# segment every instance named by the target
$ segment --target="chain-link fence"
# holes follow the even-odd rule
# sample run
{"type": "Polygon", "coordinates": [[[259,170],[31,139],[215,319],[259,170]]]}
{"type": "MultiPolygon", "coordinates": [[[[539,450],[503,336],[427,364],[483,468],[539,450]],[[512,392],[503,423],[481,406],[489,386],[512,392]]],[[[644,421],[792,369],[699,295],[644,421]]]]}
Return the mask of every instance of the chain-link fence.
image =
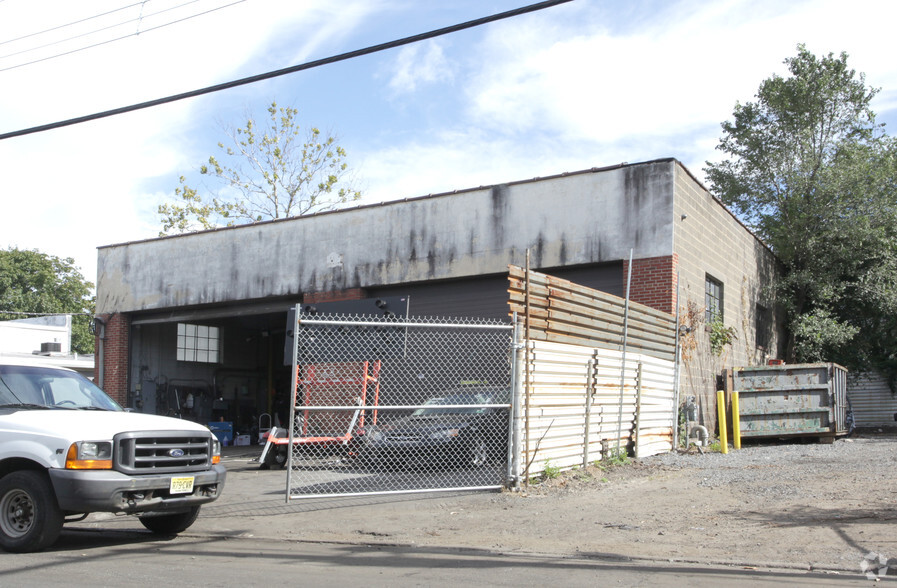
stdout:
{"type": "Polygon", "coordinates": [[[512,428],[513,328],[507,323],[453,319],[395,319],[380,317],[336,317],[300,316],[295,327],[295,398],[290,419],[292,430],[277,430],[262,455],[263,467],[288,466],[287,491],[289,498],[502,487],[508,478],[512,428]]]}

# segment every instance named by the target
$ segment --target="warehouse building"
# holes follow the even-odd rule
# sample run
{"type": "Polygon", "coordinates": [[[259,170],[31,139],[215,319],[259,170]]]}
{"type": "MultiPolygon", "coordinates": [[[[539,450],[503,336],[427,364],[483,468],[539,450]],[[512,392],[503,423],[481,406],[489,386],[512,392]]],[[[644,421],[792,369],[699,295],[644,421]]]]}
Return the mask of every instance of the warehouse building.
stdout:
{"type": "Polygon", "coordinates": [[[777,270],[774,255],[675,159],[618,165],[273,221],[100,247],[97,282],[97,379],[108,393],[125,405],[148,413],[173,414],[201,422],[226,420],[240,431],[252,432],[266,414],[284,418],[289,382],[287,315],[299,303],[307,312],[508,318],[508,264],[525,265],[528,250],[532,268],[622,297],[628,293],[631,299],[679,316],[683,337],[682,396],[708,397],[716,387],[715,375],[731,365],[755,365],[779,354],[776,303],[767,289],[777,270]],[[716,321],[732,331],[727,346],[710,346],[711,325],[716,321]]]}

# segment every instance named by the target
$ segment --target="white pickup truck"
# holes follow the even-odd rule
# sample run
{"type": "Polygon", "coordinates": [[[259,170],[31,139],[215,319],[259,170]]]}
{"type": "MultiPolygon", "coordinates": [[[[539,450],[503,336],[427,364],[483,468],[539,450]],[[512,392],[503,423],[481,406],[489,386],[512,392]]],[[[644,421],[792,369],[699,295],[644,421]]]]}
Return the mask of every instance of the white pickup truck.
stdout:
{"type": "Polygon", "coordinates": [[[227,471],[220,462],[220,444],[207,428],[192,422],[165,417],[126,412],[89,380],[68,369],[23,364],[0,358],[0,547],[9,552],[28,552],[42,549],[56,542],[64,523],[78,521],[94,511],[136,515],[148,530],[162,534],[177,534],[195,522],[201,505],[216,500],[223,488],[227,471]]]}

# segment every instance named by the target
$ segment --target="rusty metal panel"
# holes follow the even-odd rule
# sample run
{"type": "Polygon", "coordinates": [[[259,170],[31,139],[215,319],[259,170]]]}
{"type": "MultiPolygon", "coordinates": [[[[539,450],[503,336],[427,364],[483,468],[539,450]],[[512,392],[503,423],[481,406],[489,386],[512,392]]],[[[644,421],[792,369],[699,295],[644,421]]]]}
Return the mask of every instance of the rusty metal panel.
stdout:
{"type": "MultiPolygon", "coordinates": [[[[526,291],[526,270],[511,264],[509,268],[509,310],[528,317],[530,338],[544,341],[562,343],[590,348],[598,347],[619,351],[623,351],[624,331],[624,315],[627,304],[625,299],[575,284],[569,281],[530,270],[529,296],[526,291]]],[[[630,301],[625,335],[627,351],[673,361],[675,357],[675,341],[676,325],[674,316],[635,302],[630,301]]]]}
{"type": "Polygon", "coordinates": [[[774,366],[744,367],[733,369],[733,387],[739,394],[740,433],[742,437],[825,436],[841,435],[847,432],[846,371],[843,367],[830,363],[774,366]]]}

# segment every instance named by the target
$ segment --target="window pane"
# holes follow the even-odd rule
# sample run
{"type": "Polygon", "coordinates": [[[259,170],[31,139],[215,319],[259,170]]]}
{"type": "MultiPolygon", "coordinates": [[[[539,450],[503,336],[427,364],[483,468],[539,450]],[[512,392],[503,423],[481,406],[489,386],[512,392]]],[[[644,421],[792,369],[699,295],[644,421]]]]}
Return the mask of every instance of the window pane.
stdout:
{"type": "Polygon", "coordinates": [[[176,350],[176,357],[178,361],[193,361],[207,363],[217,363],[220,357],[219,328],[205,325],[195,325],[183,323],[179,323],[177,327],[176,350]]]}
{"type": "Polygon", "coordinates": [[[723,288],[722,283],[708,275],[705,276],[705,320],[709,323],[723,320],[723,288]]]}

